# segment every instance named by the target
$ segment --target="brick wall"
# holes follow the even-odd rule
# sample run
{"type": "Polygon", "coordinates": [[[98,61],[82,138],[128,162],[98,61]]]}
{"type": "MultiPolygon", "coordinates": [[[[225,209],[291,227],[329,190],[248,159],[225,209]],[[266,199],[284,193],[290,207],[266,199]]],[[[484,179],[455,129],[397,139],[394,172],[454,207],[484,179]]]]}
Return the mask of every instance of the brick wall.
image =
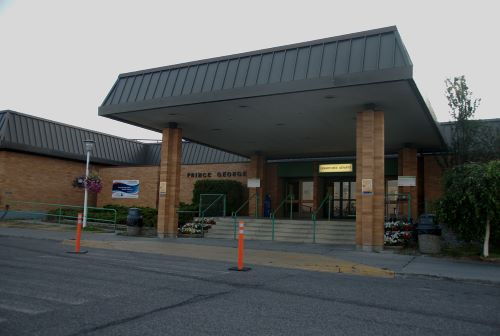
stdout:
{"type": "MultiPolygon", "coordinates": [[[[73,188],[72,183],[75,177],[85,174],[85,163],[42,156],[8,151],[0,151],[0,206],[4,206],[6,202],[14,200],[74,205],[83,205],[84,194],[83,189],[73,188]]],[[[96,202],[96,196],[91,193],[89,199],[89,206],[95,206],[96,202]]],[[[98,170],[100,166],[95,166],[94,169],[98,170]]]]}
{"type": "MultiPolygon", "coordinates": [[[[137,205],[157,208],[158,194],[159,172],[159,166],[141,166],[139,167],[104,167],[99,170],[99,174],[103,180],[103,189],[99,195],[97,203],[99,207],[108,204],[117,204],[127,206],[137,205]],[[121,179],[126,180],[140,180],[140,190],[138,199],[111,199],[111,193],[112,181],[121,179]]],[[[236,163],[232,164],[215,164],[193,165],[181,165],[180,202],[191,203],[194,184],[197,180],[206,179],[211,179],[215,180],[222,179],[236,180],[242,183],[246,186],[247,181],[248,163],[236,163]]]]}
{"type": "Polygon", "coordinates": [[[134,166],[132,167],[104,167],[98,170],[103,182],[103,189],[99,194],[97,200],[97,206],[101,207],[108,204],[115,204],[129,207],[134,206],[150,207],[157,208],[159,175],[159,166],[134,166]],[[140,185],[139,198],[135,199],[112,199],[112,186],[113,180],[140,180],[140,185]]]}
{"type": "Polygon", "coordinates": [[[249,163],[233,163],[229,164],[215,164],[193,165],[181,165],[181,172],[180,202],[188,203],[192,203],[192,197],[194,184],[197,180],[206,179],[222,179],[235,180],[241,182],[246,188],[247,182],[247,176],[249,167],[249,163]]]}
{"type": "Polygon", "coordinates": [[[429,202],[433,202],[442,196],[443,191],[442,180],[443,171],[441,167],[438,162],[438,158],[435,156],[424,156],[424,203],[429,207],[429,202]]]}

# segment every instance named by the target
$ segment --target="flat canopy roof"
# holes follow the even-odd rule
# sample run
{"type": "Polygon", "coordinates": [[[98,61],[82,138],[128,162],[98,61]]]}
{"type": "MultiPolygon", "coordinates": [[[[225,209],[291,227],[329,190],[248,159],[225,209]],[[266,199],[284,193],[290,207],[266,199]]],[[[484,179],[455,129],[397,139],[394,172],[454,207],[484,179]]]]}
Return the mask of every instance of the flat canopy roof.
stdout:
{"type": "Polygon", "coordinates": [[[369,104],[385,111],[385,140],[387,153],[395,152],[407,143],[426,151],[443,150],[444,143],[432,111],[422,97],[412,77],[412,63],[395,26],[363,32],[251,52],[135,72],[120,75],[99,109],[99,115],[160,132],[174,121],[183,131],[183,136],[190,140],[247,156],[260,152],[271,159],[336,155],[351,155],[355,153],[355,115],[369,104]]]}

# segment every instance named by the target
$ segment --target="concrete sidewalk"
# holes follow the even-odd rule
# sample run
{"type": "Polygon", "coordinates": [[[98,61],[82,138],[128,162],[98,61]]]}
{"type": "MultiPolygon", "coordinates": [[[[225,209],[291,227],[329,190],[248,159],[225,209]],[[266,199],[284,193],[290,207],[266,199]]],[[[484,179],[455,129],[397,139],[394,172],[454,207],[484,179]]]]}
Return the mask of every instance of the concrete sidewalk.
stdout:
{"type": "MultiPolygon", "coordinates": [[[[427,256],[417,256],[403,255],[388,251],[380,253],[370,253],[357,251],[351,246],[288,243],[265,241],[245,241],[246,261],[250,264],[289,268],[296,268],[327,272],[337,272],[353,274],[388,277],[395,275],[404,276],[421,276],[450,279],[460,281],[470,281],[500,284],[500,264],[487,262],[465,261],[427,256]]],[[[152,253],[235,262],[237,241],[231,240],[184,238],[172,239],[164,239],[120,236],[108,233],[89,233],[85,232],[83,238],[82,245],[90,247],[152,253]]],[[[73,244],[70,240],[74,237],[74,233],[63,228],[59,230],[52,230],[15,227],[5,227],[0,224],[0,235],[40,239],[50,239],[63,241],[67,244],[73,244]]]]}

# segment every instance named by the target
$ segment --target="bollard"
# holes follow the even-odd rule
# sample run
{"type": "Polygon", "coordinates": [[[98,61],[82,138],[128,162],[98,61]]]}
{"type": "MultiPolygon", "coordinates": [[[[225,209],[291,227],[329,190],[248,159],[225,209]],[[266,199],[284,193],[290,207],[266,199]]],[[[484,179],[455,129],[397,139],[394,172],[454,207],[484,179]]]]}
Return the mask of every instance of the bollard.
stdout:
{"type": "Polygon", "coordinates": [[[238,258],[237,267],[233,267],[229,268],[229,270],[236,271],[248,271],[252,269],[248,267],[244,267],[244,222],[240,220],[239,224],[238,243],[238,258]]]}
{"type": "Polygon", "coordinates": [[[77,222],[76,238],[75,243],[75,251],[67,251],[67,253],[82,254],[89,252],[87,251],[82,251],[80,250],[80,246],[82,227],[82,220],[83,216],[82,213],[78,213],[77,222]]]}

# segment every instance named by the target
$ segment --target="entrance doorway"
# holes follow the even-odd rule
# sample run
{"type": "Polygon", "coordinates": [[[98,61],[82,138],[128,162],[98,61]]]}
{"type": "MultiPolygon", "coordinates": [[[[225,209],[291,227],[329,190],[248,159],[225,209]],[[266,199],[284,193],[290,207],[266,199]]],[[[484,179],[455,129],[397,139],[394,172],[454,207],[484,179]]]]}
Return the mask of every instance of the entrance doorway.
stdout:
{"type": "Polygon", "coordinates": [[[335,218],[354,218],[356,215],[356,182],[352,179],[347,180],[345,179],[336,179],[334,180],[329,180],[327,183],[327,193],[331,193],[333,197],[332,202],[332,216],[335,218]]]}
{"type": "Polygon", "coordinates": [[[289,217],[291,209],[293,218],[302,217],[310,217],[313,211],[313,205],[314,185],[312,180],[298,179],[292,179],[286,181],[285,186],[285,193],[284,197],[287,197],[287,195],[293,195],[293,201],[288,200],[285,204],[285,212],[284,216],[289,217]]]}

